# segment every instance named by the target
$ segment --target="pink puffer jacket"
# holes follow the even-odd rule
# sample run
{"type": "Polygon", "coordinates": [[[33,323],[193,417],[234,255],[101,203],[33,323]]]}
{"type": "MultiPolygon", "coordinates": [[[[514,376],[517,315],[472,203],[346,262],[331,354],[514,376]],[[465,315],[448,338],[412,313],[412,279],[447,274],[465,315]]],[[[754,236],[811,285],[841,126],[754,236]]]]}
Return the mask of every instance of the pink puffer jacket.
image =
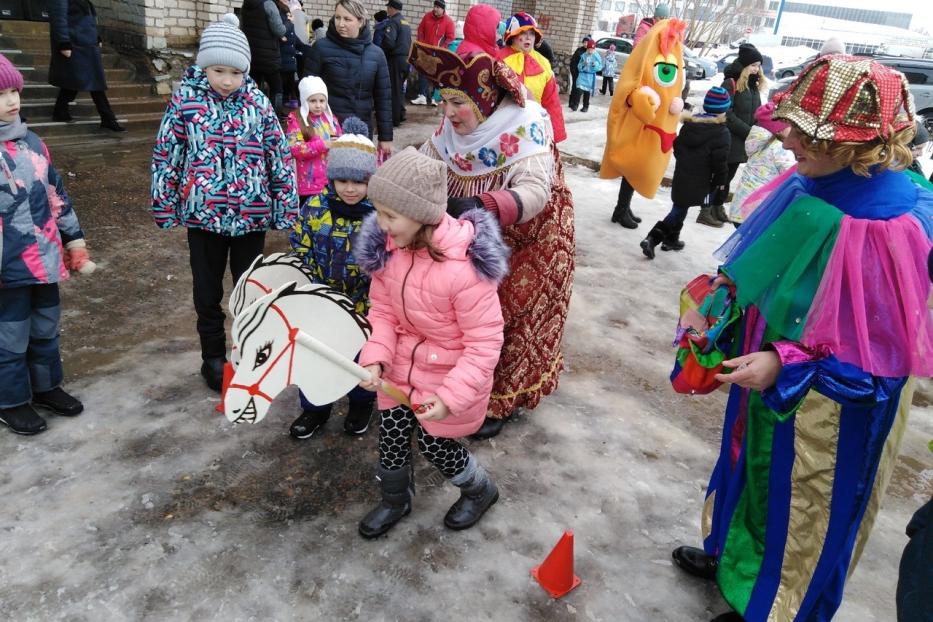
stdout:
{"type": "MultiPolygon", "coordinates": [[[[421,423],[426,432],[434,436],[456,438],[468,435],[479,429],[485,417],[495,369],[503,340],[503,320],[496,287],[508,270],[508,248],[502,240],[498,224],[486,210],[469,210],[457,220],[447,214],[434,232],[433,242],[446,256],[445,262],[434,261],[425,250],[412,251],[396,247],[377,226],[374,214],[366,218],[357,240],[355,253],[360,264],[372,277],[369,294],[372,307],[367,315],[374,331],[360,354],[360,365],[382,364],[385,379],[409,394],[413,404],[419,404],[432,395],[437,395],[449,409],[451,415],[440,421],[421,423]]],[[[394,407],[397,402],[379,392],[377,405],[382,409],[394,407]]]]}

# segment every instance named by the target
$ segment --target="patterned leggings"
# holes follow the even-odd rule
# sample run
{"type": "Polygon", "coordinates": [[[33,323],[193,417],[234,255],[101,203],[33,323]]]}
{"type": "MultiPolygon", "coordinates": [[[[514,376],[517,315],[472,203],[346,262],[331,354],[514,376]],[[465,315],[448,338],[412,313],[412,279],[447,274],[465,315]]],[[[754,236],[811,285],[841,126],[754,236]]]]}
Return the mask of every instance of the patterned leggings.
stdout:
{"type": "Polygon", "coordinates": [[[416,428],[419,448],[423,456],[437,468],[448,478],[452,478],[464,471],[470,458],[470,452],[456,440],[432,436],[426,433],[419,423],[412,410],[404,406],[399,406],[380,412],[380,431],[379,442],[380,466],[387,470],[398,470],[411,463],[411,439],[416,428]]]}

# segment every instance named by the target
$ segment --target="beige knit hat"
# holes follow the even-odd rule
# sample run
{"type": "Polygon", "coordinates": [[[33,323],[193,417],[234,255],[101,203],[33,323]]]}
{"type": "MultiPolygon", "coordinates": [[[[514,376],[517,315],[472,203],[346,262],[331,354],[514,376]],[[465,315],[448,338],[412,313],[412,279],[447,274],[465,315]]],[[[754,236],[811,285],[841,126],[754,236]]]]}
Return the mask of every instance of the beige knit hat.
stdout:
{"type": "Polygon", "coordinates": [[[367,192],[369,200],[383,205],[398,213],[424,224],[435,225],[440,223],[446,210],[447,200],[447,182],[446,167],[442,162],[422,154],[413,147],[409,146],[386,161],[370,179],[367,192]]]}

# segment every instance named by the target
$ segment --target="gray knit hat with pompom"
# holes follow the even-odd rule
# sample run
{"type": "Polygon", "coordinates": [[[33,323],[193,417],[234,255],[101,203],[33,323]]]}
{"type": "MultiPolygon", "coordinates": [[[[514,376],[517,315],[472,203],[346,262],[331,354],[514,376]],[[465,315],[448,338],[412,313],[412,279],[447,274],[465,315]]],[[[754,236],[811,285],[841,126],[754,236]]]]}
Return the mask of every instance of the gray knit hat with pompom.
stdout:
{"type": "Polygon", "coordinates": [[[329,180],[348,180],[360,182],[368,181],[376,170],[376,148],[373,142],[368,138],[369,128],[363,121],[356,117],[351,116],[346,118],[342,124],[343,135],[334,141],[328,153],[327,176],[329,180]]]}
{"type": "Polygon", "coordinates": [[[250,47],[245,35],[239,28],[239,20],[234,14],[230,13],[224,15],[221,21],[213,23],[207,26],[202,33],[195,63],[202,68],[219,65],[232,67],[245,73],[249,71],[251,60],[250,47]]]}

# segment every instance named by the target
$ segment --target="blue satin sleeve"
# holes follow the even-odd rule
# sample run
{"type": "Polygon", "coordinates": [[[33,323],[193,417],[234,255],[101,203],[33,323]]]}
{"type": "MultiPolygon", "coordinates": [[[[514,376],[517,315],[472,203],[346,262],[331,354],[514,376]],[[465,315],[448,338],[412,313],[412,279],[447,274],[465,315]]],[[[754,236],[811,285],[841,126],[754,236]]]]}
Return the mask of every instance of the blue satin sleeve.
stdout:
{"type": "Polygon", "coordinates": [[[833,355],[817,359],[784,365],[774,386],[760,393],[767,407],[780,414],[783,419],[794,413],[809,391],[813,390],[844,406],[871,406],[898,397],[905,378],[890,378],[874,376],[853,365],[841,362],[833,355]]]}

